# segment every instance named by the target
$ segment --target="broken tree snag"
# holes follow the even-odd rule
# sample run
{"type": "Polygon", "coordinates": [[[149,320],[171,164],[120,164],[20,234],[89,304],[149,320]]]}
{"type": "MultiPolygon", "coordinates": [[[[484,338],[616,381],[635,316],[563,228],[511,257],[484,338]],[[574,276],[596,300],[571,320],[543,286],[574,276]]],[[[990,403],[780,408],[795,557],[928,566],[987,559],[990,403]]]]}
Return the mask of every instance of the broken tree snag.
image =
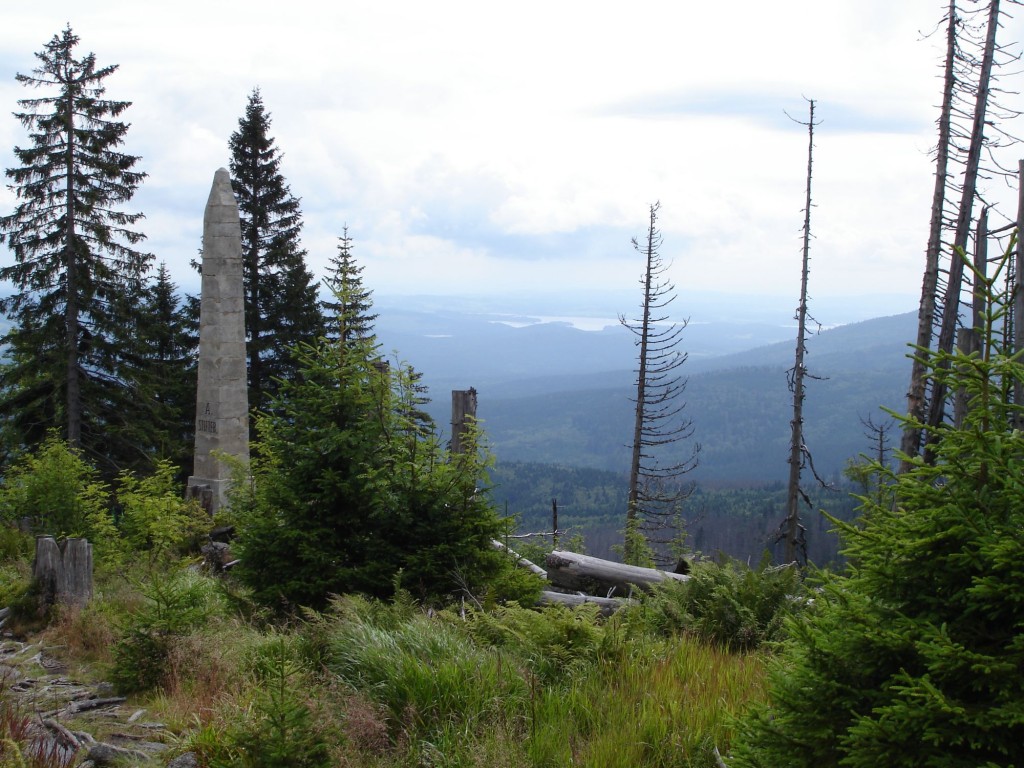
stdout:
{"type": "Polygon", "coordinates": [[[74,538],[56,540],[51,536],[39,536],[36,540],[35,560],[33,567],[33,580],[39,599],[40,610],[44,612],[59,603],[83,608],[92,596],[92,581],[93,567],[92,546],[86,539],[74,538]]]}
{"type": "Polygon", "coordinates": [[[199,505],[206,513],[212,517],[214,510],[213,490],[209,484],[197,484],[188,485],[185,492],[185,499],[195,499],[199,505]]]}
{"type": "Polygon", "coordinates": [[[471,424],[476,421],[477,403],[477,391],[473,388],[466,390],[452,390],[452,424],[451,453],[456,454],[463,453],[466,447],[464,443],[464,437],[471,424]]]}
{"type": "Polygon", "coordinates": [[[574,591],[610,594],[628,595],[633,587],[648,589],[668,579],[686,581],[690,576],[654,569],[628,565],[565,551],[556,550],[548,555],[545,562],[548,578],[557,587],[574,591]]]}

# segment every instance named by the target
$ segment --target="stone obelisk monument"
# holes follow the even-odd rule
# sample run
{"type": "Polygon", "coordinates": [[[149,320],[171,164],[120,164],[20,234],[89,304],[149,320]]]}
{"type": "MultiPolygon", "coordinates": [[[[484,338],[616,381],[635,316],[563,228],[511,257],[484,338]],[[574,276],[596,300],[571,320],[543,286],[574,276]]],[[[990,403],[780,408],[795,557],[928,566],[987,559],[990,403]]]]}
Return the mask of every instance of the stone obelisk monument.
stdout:
{"type": "Polygon", "coordinates": [[[194,473],[188,480],[188,494],[199,498],[211,514],[224,504],[232,470],[217,454],[233,457],[247,465],[249,457],[248,441],[249,435],[241,232],[238,205],[232,191],[228,170],[221,168],[216,172],[204,216],[202,251],[202,277],[196,423],[195,430],[194,473]]]}

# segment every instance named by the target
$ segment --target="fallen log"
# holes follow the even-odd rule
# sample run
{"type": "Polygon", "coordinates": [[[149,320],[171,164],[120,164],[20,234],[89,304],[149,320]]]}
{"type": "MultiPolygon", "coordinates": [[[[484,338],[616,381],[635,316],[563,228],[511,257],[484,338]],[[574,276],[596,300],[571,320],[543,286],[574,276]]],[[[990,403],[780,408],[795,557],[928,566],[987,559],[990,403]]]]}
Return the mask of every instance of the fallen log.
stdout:
{"type": "Polygon", "coordinates": [[[538,604],[543,605],[559,604],[574,607],[586,604],[595,604],[599,607],[601,615],[608,616],[621,608],[634,602],[627,598],[613,598],[599,597],[577,593],[571,594],[544,590],[538,600],[538,604]]]}
{"type": "Polygon", "coordinates": [[[67,713],[72,715],[91,710],[108,706],[118,705],[126,701],[126,697],[121,696],[91,699],[71,702],[66,709],[67,713]]]}
{"type": "Polygon", "coordinates": [[[611,596],[616,593],[626,596],[636,587],[647,590],[668,579],[686,581],[690,576],[649,568],[627,565],[566,551],[556,550],[548,555],[545,562],[547,577],[552,584],[562,589],[611,596]]]}
{"type": "Polygon", "coordinates": [[[67,728],[55,720],[49,718],[45,719],[40,717],[43,726],[54,732],[57,738],[63,746],[73,751],[79,749],[82,745],[81,741],[67,728]]]}
{"type": "Polygon", "coordinates": [[[531,561],[523,557],[498,540],[491,540],[492,547],[500,551],[505,551],[516,559],[516,565],[531,571],[534,574],[546,579],[547,575],[546,571],[531,561]]]}

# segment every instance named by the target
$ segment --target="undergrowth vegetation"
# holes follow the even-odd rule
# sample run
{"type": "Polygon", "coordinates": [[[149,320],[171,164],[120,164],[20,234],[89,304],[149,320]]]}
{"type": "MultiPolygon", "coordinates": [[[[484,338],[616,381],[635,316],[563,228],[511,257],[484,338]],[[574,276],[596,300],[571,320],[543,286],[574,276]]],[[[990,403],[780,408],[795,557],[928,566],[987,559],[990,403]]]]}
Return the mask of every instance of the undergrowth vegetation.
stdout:
{"type": "MultiPolygon", "coordinates": [[[[356,554],[351,531],[329,516],[343,499],[353,520],[361,515],[352,488],[319,500],[322,516],[304,503],[290,442],[281,440],[276,474],[259,474],[267,497],[247,497],[227,511],[238,528],[242,566],[216,575],[204,569],[197,549],[214,524],[194,503],[180,498],[167,463],[143,479],[124,473],[108,488],[77,452],[55,438],[19,458],[0,486],[0,605],[11,608],[4,629],[56,654],[78,680],[110,682],[131,708],[152,713],[174,753],[192,752],[204,768],[420,767],[593,766],[651,768],[717,765],[716,750],[729,750],[736,716],[765,698],[762,680],[766,645],[778,638],[783,618],[801,607],[799,578],[790,569],[750,569],[731,563],[700,563],[686,584],[668,583],[604,618],[594,606],[533,608],[541,582],[490,545],[504,527],[477,484],[486,458],[447,457],[433,442],[425,446],[413,416],[404,416],[389,434],[398,452],[374,477],[375,515],[401,511],[381,542],[372,520],[363,521],[365,540],[356,554]],[[29,585],[32,536],[38,533],[84,535],[96,545],[93,596],[83,608],[58,604],[42,611],[29,585]],[[295,525],[282,527],[280,503],[287,479],[295,525]],[[299,562],[287,542],[303,546],[306,559],[299,562]],[[422,464],[401,464],[402,449],[422,464]],[[348,541],[346,553],[334,551],[332,541],[348,541]],[[400,465],[416,477],[385,472],[400,465]]],[[[33,741],[26,722],[40,731],[31,707],[6,685],[0,691],[0,765],[64,766],[33,741]]],[[[311,446],[306,487],[336,467],[311,446]]],[[[409,394],[397,411],[413,413],[409,394]]]]}
{"type": "Polygon", "coordinates": [[[249,638],[249,652],[239,656],[243,671],[263,683],[222,700],[205,727],[186,736],[186,746],[202,754],[209,765],[490,766],[714,766],[714,747],[727,748],[732,735],[732,718],[750,702],[763,700],[761,654],[735,654],[682,633],[661,633],[649,621],[651,609],[639,606],[604,621],[590,607],[529,609],[510,604],[491,611],[425,611],[402,594],[391,604],[353,596],[336,599],[324,613],[310,616],[287,636],[271,633],[249,638]],[[291,762],[274,762],[273,754],[288,755],[291,762]]]}
{"type": "MultiPolygon", "coordinates": [[[[733,738],[734,716],[764,698],[764,651],[724,639],[686,628],[717,621],[675,587],[665,589],[607,619],[591,606],[530,608],[511,603],[491,607],[427,609],[401,590],[390,602],[355,596],[336,597],[324,611],[295,616],[283,624],[260,611],[230,578],[209,576],[177,564],[157,568],[150,563],[100,575],[94,600],[84,609],[63,609],[52,616],[41,642],[58,649],[80,675],[112,681],[134,707],[145,708],[166,725],[174,753],[192,751],[203,766],[301,767],[466,766],[715,766],[715,748],[725,751],[733,738]]],[[[9,765],[24,734],[15,727],[21,714],[16,698],[1,693],[0,765],[9,765]]],[[[707,565],[708,572],[723,569],[718,591],[744,583],[732,566],[707,565]]],[[[756,604],[739,590],[732,599],[751,603],[743,616],[754,615],[756,604]]],[[[752,577],[772,591],[772,578],[752,577]]]]}

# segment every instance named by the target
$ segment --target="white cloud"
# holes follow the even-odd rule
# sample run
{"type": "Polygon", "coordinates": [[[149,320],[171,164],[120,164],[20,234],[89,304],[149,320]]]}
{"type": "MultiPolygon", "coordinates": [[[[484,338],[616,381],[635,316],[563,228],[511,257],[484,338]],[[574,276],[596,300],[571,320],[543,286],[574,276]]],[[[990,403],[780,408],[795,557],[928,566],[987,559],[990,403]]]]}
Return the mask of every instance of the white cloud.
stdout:
{"type": "MultiPolygon", "coordinates": [[[[6,11],[0,34],[0,100],[12,110],[25,93],[13,76],[34,66],[33,54],[68,21],[101,64],[118,63],[121,70],[108,80],[108,96],[133,101],[127,150],[141,155],[149,178],[133,203],[147,214],[148,247],[169,262],[176,280],[189,282],[212,172],[228,162],[227,142],[254,86],[261,88],[292,191],[303,200],[305,241],[313,269],[322,270],[347,222],[368,282],[378,292],[499,291],[543,283],[581,292],[634,285],[637,272],[628,241],[644,232],[647,204],[661,199],[665,246],[678,284],[705,290],[788,293],[796,289],[807,133],[785,115],[804,119],[807,96],[818,100],[812,285],[819,295],[888,291],[912,296],[918,289],[932,172],[927,153],[933,139],[942,36],[921,40],[944,13],[934,0],[861,0],[707,3],[525,0],[513,5],[448,0],[326,4],[309,2],[138,3],[118,0],[84,6],[71,0],[52,0],[44,6],[6,11]]],[[[0,117],[0,164],[12,165],[11,147],[25,136],[13,119],[0,117]]],[[[1008,43],[1023,38],[1021,22],[1007,18],[1002,35],[1008,43]]]]}

